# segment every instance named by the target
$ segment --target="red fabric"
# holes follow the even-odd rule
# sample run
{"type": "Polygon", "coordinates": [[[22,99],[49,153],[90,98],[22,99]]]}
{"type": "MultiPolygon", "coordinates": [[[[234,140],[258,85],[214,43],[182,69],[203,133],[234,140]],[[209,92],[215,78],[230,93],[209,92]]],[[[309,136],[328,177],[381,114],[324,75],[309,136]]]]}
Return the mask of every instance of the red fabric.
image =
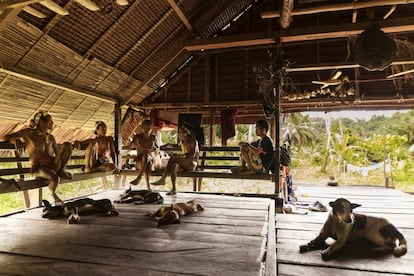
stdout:
{"type": "Polygon", "coordinates": [[[227,140],[230,138],[235,136],[235,116],[237,112],[237,110],[235,109],[226,109],[228,110],[223,110],[221,113],[221,120],[222,140],[222,146],[227,146],[227,140]]]}
{"type": "Polygon", "coordinates": [[[176,128],[178,124],[178,113],[164,111],[156,109],[152,109],[150,113],[150,118],[155,128],[161,129],[165,127],[172,128],[176,128]]]}

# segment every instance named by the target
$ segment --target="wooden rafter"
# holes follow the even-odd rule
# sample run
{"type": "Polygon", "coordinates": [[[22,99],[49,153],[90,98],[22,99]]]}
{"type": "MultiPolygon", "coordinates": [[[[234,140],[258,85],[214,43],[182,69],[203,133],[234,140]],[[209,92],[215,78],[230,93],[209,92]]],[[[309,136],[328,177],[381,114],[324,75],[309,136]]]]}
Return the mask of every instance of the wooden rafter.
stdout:
{"type": "Polygon", "coordinates": [[[22,9],[26,12],[38,18],[46,18],[46,15],[43,13],[29,6],[26,6],[22,9]]]}
{"type": "Polygon", "coordinates": [[[110,36],[119,25],[129,16],[142,1],[143,0],[137,0],[126,9],[124,13],[101,35],[86,52],[83,57],[89,57],[94,50],[103,42],[110,37],[110,36]]]}
{"type": "Polygon", "coordinates": [[[176,0],[167,0],[170,5],[183,23],[189,31],[193,34],[195,34],[194,28],[193,27],[181,9],[180,9],[175,1],[176,0]]]}
{"type": "Polygon", "coordinates": [[[4,1],[0,1],[0,10],[6,9],[9,8],[23,8],[24,6],[40,2],[41,0],[2,0],[4,1]]]}
{"type": "Polygon", "coordinates": [[[253,33],[251,34],[243,35],[239,35],[219,37],[208,39],[199,39],[187,41],[184,47],[187,51],[200,51],[205,50],[218,49],[238,47],[242,47],[258,45],[272,44],[276,43],[277,39],[274,33],[270,34],[263,34],[253,33]]]}
{"type": "MultiPolygon", "coordinates": [[[[258,34],[254,33],[245,35],[239,35],[219,37],[210,39],[200,39],[188,41],[184,46],[187,51],[194,51],[229,48],[236,47],[242,47],[256,45],[273,44],[278,40],[282,43],[286,43],[304,41],[308,41],[322,39],[328,39],[352,36],[359,34],[372,23],[370,22],[361,22],[354,24],[350,23],[300,28],[287,30],[283,30],[266,34],[258,34]]],[[[403,18],[388,20],[377,21],[377,23],[385,33],[399,33],[403,32],[414,31],[414,17],[406,17],[408,18],[403,18]]]]}
{"type": "MultiPolygon", "coordinates": [[[[341,64],[337,62],[338,63],[311,64],[313,65],[304,65],[300,67],[295,67],[287,68],[286,71],[289,72],[300,72],[319,71],[328,70],[347,69],[360,68],[361,66],[355,63],[343,63],[341,64]]],[[[390,64],[391,65],[403,65],[414,64],[414,60],[398,60],[400,61],[395,61],[390,64]]]]}
{"type": "Polygon", "coordinates": [[[6,27],[8,23],[15,19],[15,18],[20,12],[23,8],[23,5],[22,7],[12,8],[11,8],[4,10],[2,14],[0,14],[0,33],[6,27]]]}
{"type": "Polygon", "coordinates": [[[43,0],[39,2],[39,3],[50,10],[60,15],[67,15],[70,13],[65,9],[63,8],[53,1],[49,0],[43,0]]]}
{"type": "Polygon", "coordinates": [[[93,98],[112,103],[117,103],[118,99],[100,94],[93,91],[88,90],[80,88],[61,82],[55,80],[51,80],[50,78],[32,73],[33,72],[26,72],[20,69],[16,68],[0,68],[0,72],[8,75],[12,75],[18,78],[27,80],[35,82],[44,85],[64,90],[84,96],[92,97],[93,98]]]}
{"type": "MultiPolygon", "coordinates": [[[[129,78],[124,81],[129,81],[129,79],[134,77],[133,76],[147,63],[147,61],[151,60],[156,53],[158,53],[158,50],[165,46],[165,45],[169,40],[170,42],[170,38],[175,36],[178,31],[181,29],[177,28],[172,32],[160,43],[155,47],[157,48],[152,49],[151,53],[144,58],[132,71],[129,75],[129,78]]],[[[138,88],[134,90],[135,92],[136,93],[140,93],[139,92],[145,85],[149,83],[149,82],[142,86],[138,86],[138,88]]],[[[129,102],[132,98],[134,96],[131,96],[131,98],[124,102],[129,102]]],[[[121,60],[117,62],[118,65],[121,60]]],[[[152,28],[148,31],[151,32],[152,28]]],[[[148,32],[144,35],[147,36],[148,32]]]]}
{"type": "Polygon", "coordinates": [[[143,36],[139,38],[133,46],[118,60],[114,66],[114,67],[118,67],[125,59],[129,57],[129,55],[137,49],[148,37],[158,29],[158,27],[162,25],[165,20],[173,14],[173,10],[169,10],[165,15],[152,26],[151,27],[143,36]]]}
{"type": "Polygon", "coordinates": [[[132,91],[121,103],[121,105],[125,105],[128,104],[139,91],[148,84],[173,61],[185,50],[183,48],[182,50],[178,52],[171,58],[156,72],[151,76],[142,82],[141,82],[139,86],[132,91]]]}
{"type": "MultiPolygon", "coordinates": [[[[409,4],[414,3],[414,0],[370,0],[370,1],[343,3],[311,7],[294,9],[292,12],[292,16],[299,15],[303,15],[320,13],[327,12],[334,12],[344,10],[354,10],[358,9],[375,7],[380,6],[390,6],[404,4],[409,4]]],[[[261,15],[262,18],[275,18],[280,17],[280,11],[270,11],[268,12],[262,12],[261,15]]]]}

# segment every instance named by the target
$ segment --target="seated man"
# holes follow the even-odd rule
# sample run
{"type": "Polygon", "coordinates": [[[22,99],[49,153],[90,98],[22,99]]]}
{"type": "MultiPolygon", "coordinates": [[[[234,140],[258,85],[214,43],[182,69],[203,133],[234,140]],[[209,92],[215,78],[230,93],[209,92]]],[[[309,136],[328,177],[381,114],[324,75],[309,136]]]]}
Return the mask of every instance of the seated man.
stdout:
{"type": "Polygon", "coordinates": [[[258,120],[255,127],[256,135],[260,137],[260,139],[250,144],[245,142],[241,142],[239,143],[241,155],[242,166],[234,168],[232,168],[232,172],[236,173],[245,174],[251,174],[265,172],[269,170],[272,163],[273,157],[273,151],[274,151],[272,139],[267,135],[268,129],[269,131],[269,126],[266,120],[258,120]]]}
{"type": "MultiPolygon", "coordinates": [[[[151,184],[154,185],[165,185],[165,180],[168,175],[171,175],[172,189],[167,195],[172,195],[176,194],[176,182],[177,172],[186,171],[193,171],[196,169],[199,157],[199,147],[194,132],[189,125],[185,124],[179,126],[178,131],[179,144],[181,147],[183,154],[181,155],[173,155],[169,160],[162,176],[158,181],[151,184]]],[[[161,147],[162,148],[174,147],[174,145],[168,144],[161,147]]]]}
{"type": "Polygon", "coordinates": [[[151,189],[149,181],[151,173],[152,167],[153,162],[152,153],[157,147],[155,140],[155,135],[151,134],[152,128],[152,122],[149,120],[144,120],[141,125],[141,133],[135,135],[131,143],[135,147],[137,152],[136,161],[136,168],[139,172],[136,178],[129,183],[135,185],[139,184],[143,174],[145,173],[145,177],[148,190],[152,190],[151,189]]]}
{"type": "Polygon", "coordinates": [[[95,125],[96,127],[95,134],[96,138],[83,141],[74,141],[74,147],[79,148],[81,143],[89,143],[85,151],[85,172],[107,172],[114,171],[116,167],[114,160],[116,160],[116,157],[114,141],[112,136],[106,136],[107,128],[106,124],[102,121],[97,121],[95,125]]]}
{"type": "Polygon", "coordinates": [[[54,136],[49,133],[53,126],[53,121],[51,115],[47,114],[47,112],[38,112],[35,116],[30,127],[8,135],[4,138],[19,147],[18,144],[21,138],[24,141],[28,155],[32,165],[31,170],[32,173],[36,173],[40,176],[48,179],[49,181],[48,187],[55,204],[61,204],[63,203],[56,193],[56,190],[61,178],[67,178],[71,179],[72,175],[64,170],[64,169],[72,153],[72,149],[71,144],[66,142],[61,145],[57,145],[54,136]]]}

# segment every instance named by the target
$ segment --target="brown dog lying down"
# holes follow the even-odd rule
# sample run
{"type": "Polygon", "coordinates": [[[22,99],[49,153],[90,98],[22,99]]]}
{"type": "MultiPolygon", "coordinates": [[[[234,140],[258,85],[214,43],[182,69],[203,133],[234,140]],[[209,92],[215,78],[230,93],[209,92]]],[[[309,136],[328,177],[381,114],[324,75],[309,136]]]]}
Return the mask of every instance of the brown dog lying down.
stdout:
{"type": "Polygon", "coordinates": [[[202,206],[194,200],[191,200],[186,203],[179,203],[171,204],[171,206],[166,206],[160,207],[157,211],[153,212],[147,213],[158,222],[158,226],[163,225],[180,223],[180,217],[184,216],[204,210],[202,206]]]}
{"type": "Polygon", "coordinates": [[[329,260],[333,258],[336,252],[343,248],[345,244],[352,242],[359,242],[366,239],[376,245],[371,251],[372,253],[391,252],[396,256],[401,256],[407,253],[407,242],[402,234],[397,230],[393,224],[389,223],[386,219],[382,218],[353,213],[353,210],[361,205],[350,202],[344,198],[340,198],[329,204],[332,210],[328,218],[318,236],[307,244],[300,246],[300,253],[318,249],[325,249],[321,254],[323,260],[329,260]],[[329,237],[336,240],[333,244],[328,245],[324,242],[329,237]],[[398,245],[395,243],[398,239],[398,245]]]}

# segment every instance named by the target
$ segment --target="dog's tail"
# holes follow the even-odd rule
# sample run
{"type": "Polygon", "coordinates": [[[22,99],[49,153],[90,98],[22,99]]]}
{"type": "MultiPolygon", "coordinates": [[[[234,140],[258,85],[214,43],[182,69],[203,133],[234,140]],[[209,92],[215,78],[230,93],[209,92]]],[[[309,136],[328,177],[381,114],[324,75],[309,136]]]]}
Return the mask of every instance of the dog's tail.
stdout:
{"type": "Polygon", "coordinates": [[[398,256],[398,257],[403,255],[407,253],[407,242],[403,235],[397,229],[396,238],[397,238],[399,242],[398,246],[395,247],[393,252],[394,256],[398,256]]]}

